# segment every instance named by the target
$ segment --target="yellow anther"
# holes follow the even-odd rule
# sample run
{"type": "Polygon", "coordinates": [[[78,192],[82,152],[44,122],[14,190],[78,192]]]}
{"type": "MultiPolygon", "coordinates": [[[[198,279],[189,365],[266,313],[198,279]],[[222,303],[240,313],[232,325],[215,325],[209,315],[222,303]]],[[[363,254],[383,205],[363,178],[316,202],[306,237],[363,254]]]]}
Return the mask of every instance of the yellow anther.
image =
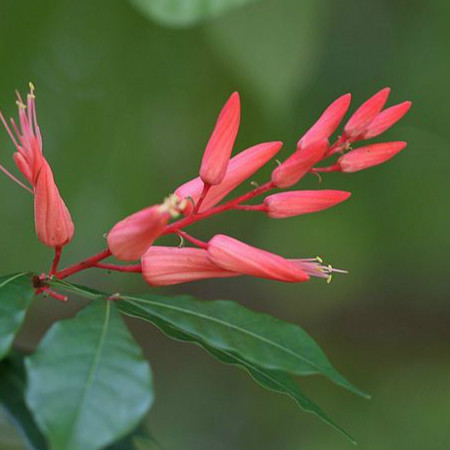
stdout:
{"type": "Polygon", "coordinates": [[[32,94],[33,92],[34,94],[35,87],[34,85],[30,80],[29,84],[29,88],[32,94]]]}
{"type": "Polygon", "coordinates": [[[255,181],[251,181],[250,184],[251,185],[256,188],[260,187],[259,186],[259,183],[255,181]]]}
{"type": "Polygon", "coordinates": [[[26,105],[21,101],[20,100],[16,100],[16,103],[18,107],[22,109],[26,109],[26,105]]]}
{"type": "Polygon", "coordinates": [[[168,212],[171,216],[173,218],[177,218],[180,214],[180,203],[180,199],[174,194],[172,194],[167,197],[164,200],[160,208],[160,211],[164,212],[168,212]]]}
{"type": "Polygon", "coordinates": [[[322,264],[324,262],[322,258],[318,256],[316,256],[317,263],[318,262],[322,264]]]}
{"type": "Polygon", "coordinates": [[[331,274],[327,276],[326,280],[327,284],[330,284],[332,280],[332,276],[331,274]]]}

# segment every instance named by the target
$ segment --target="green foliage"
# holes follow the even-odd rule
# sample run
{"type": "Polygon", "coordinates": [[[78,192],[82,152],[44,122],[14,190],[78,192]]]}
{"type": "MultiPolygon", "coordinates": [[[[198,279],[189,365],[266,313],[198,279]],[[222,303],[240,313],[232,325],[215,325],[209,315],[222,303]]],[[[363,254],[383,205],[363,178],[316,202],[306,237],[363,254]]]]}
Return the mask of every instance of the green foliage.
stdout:
{"type": "Polygon", "coordinates": [[[20,329],[24,321],[28,307],[29,307],[34,297],[34,290],[30,280],[30,275],[23,273],[0,277],[0,360],[9,352],[16,335],[20,329]]]}
{"type": "Polygon", "coordinates": [[[51,448],[55,450],[66,449],[96,450],[124,436],[135,428],[148,410],[153,400],[152,379],[149,366],[120,317],[114,304],[104,300],[90,303],[73,319],[61,321],[52,326],[34,354],[26,359],[26,365],[28,377],[27,402],[40,428],[47,437],[51,448]]]}
{"type": "MultiPolygon", "coordinates": [[[[337,425],[316,405],[306,397],[290,377],[290,373],[300,375],[322,374],[343,387],[362,396],[366,396],[343,377],[330,363],[321,349],[307,333],[296,325],[287,323],[264,314],[253,312],[234,302],[228,301],[200,301],[187,296],[171,297],[148,295],[141,298],[121,295],[116,297],[116,303],[119,310],[125,314],[143,319],[152,323],[162,330],[166,335],[175,339],[194,343],[201,346],[221,362],[236,365],[244,369],[262,386],[270,390],[289,395],[304,410],[314,414],[349,438],[354,441],[342,428],[337,425]]],[[[102,293],[56,280],[51,285],[91,298],[102,298],[102,293]]]]}
{"type": "Polygon", "coordinates": [[[256,0],[130,0],[133,5],[142,13],[152,19],[162,24],[177,27],[187,26],[218,16],[227,11],[236,7],[255,1],[256,0]]]}
{"type": "Polygon", "coordinates": [[[15,423],[20,429],[33,450],[47,450],[47,445],[44,438],[37,427],[30,411],[25,402],[24,396],[26,385],[26,377],[23,360],[23,356],[17,353],[14,353],[0,363],[0,403],[13,419],[15,423]]]}

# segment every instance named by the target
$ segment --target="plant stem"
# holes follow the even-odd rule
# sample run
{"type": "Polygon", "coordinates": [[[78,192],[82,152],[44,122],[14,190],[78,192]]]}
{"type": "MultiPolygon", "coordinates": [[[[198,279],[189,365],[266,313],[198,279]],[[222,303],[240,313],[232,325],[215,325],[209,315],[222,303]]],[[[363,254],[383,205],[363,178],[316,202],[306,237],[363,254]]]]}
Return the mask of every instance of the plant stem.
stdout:
{"type": "Polygon", "coordinates": [[[54,276],[59,279],[63,279],[85,269],[95,266],[99,262],[111,256],[111,253],[109,249],[105,249],[100,252],[86,259],[67,268],[62,270],[55,273],[54,276]]]}
{"type": "Polygon", "coordinates": [[[53,276],[56,272],[61,258],[62,252],[62,247],[60,246],[54,248],[55,252],[55,253],[51,269],[49,273],[49,276],[53,276]]]}
{"type": "Polygon", "coordinates": [[[98,263],[93,266],[93,267],[101,269],[114,271],[123,272],[127,272],[138,273],[142,272],[142,268],[141,264],[129,265],[121,265],[106,263],[98,263]]]}

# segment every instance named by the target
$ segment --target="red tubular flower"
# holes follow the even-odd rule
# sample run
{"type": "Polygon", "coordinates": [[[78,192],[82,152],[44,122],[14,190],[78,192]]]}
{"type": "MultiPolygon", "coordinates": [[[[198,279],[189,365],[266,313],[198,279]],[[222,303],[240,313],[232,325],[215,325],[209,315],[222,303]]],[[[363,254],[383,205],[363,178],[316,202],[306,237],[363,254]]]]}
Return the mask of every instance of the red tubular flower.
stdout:
{"type": "Polygon", "coordinates": [[[280,256],[251,246],[233,238],[220,234],[215,236],[209,241],[207,249],[207,254],[210,261],[215,265],[229,271],[235,272],[257,277],[288,282],[303,282],[309,280],[309,276],[294,263],[280,256]]]}
{"type": "Polygon", "coordinates": [[[35,228],[39,240],[49,247],[59,248],[70,242],[74,234],[74,226],[69,212],[59,192],[54,180],[53,174],[49,165],[42,153],[42,138],[37,121],[35,103],[34,87],[30,84],[30,92],[27,96],[27,105],[23,103],[21,98],[18,94],[19,116],[19,127],[11,120],[16,137],[0,112],[0,117],[17,150],[13,157],[17,167],[33,188],[31,189],[11,174],[0,165],[1,170],[17,183],[34,194],[35,228]]]}
{"type": "Polygon", "coordinates": [[[274,185],[279,188],[284,188],[289,187],[295,184],[318,162],[324,157],[328,149],[328,139],[322,139],[302,148],[301,148],[295,152],[285,161],[275,169],[272,173],[271,179],[274,185]]]}
{"type": "Polygon", "coordinates": [[[341,156],[336,163],[336,167],[343,172],[355,172],[375,166],[385,162],[393,157],[407,146],[406,142],[397,142],[379,143],[361,147],[341,156]]]}
{"type": "Polygon", "coordinates": [[[221,183],[225,175],[239,127],[240,119],[240,102],[239,95],[236,91],[231,96],[223,108],[219,116],[212,134],[209,140],[205,151],[203,157],[200,170],[200,176],[205,185],[212,186],[221,183]]]}
{"type": "Polygon", "coordinates": [[[356,140],[361,136],[372,121],[378,114],[381,111],[387,100],[390,92],[390,88],[384,88],[360,106],[347,122],[344,128],[344,135],[351,140],[356,140]]]}
{"type": "Polygon", "coordinates": [[[345,94],[337,99],[330,105],[328,107],[314,124],[302,137],[297,144],[298,148],[307,146],[314,142],[325,138],[328,139],[334,132],[340,124],[349,107],[351,99],[351,94],[345,94]]]}
{"type": "Polygon", "coordinates": [[[238,276],[241,274],[222,269],[222,268],[215,265],[208,259],[206,250],[194,248],[181,248],[157,246],[152,246],[141,258],[143,276],[147,283],[153,286],[163,286],[172,285],[204,279],[211,278],[224,278],[238,276]]]}
{"type": "MultiPolygon", "coordinates": [[[[278,153],[282,146],[282,142],[269,142],[253,146],[241,152],[230,160],[225,176],[220,184],[211,187],[205,197],[199,210],[201,212],[213,207],[238,186],[256,172],[278,153]]],[[[196,205],[199,200],[203,191],[203,183],[202,178],[198,177],[178,187],[175,193],[180,199],[191,198],[196,205]]],[[[186,202],[184,212],[186,214],[191,214],[194,205],[190,202],[186,202]]]]}
{"type": "Polygon", "coordinates": [[[407,113],[410,108],[412,103],[410,101],[406,101],[396,105],[388,108],[382,111],[372,120],[363,134],[362,139],[369,139],[378,136],[391,127],[398,121],[407,113]]]}
{"type": "Polygon", "coordinates": [[[272,218],[285,218],[320,211],[331,207],[346,200],[350,197],[351,193],[337,190],[306,190],[302,191],[294,191],[274,194],[265,198],[263,205],[268,216],[272,218]]]}
{"type": "Polygon", "coordinates": [[[163,231],[169,220],[170,214],[163,205],[156,205],[144,209],[133,214],[122,220],[115,225],[108,234],[107,238],[108,246],[111,252],[117,259],[125,261],[132,261],[140,258],[160,235],[163,231]]]}

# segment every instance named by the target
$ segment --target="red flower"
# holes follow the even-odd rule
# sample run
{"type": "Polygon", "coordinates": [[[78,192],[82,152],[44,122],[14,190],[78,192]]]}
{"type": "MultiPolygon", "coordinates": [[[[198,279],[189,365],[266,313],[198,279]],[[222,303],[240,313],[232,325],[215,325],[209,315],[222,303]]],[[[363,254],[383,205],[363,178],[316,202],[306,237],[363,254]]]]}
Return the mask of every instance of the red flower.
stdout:
{"type": "Polygon", "coordinates": [[[35,228],[39,240],[49,247],[59,248],[70,242],[74,234],[74,226],[69,212],[56,186],[51,168],[42,153],[42,138],[37,122],[34,89],[30,83],[30,92],[27,96],[26,106],[18,94],[19,126],[11,119],[14,134],[0,111],[0,117],[17,150],[14,156],[16,166],[32,187],[31,189],[7,171],[4,167],[0,166],[1,170],[17,183],[34,194],[35,228]]]}

